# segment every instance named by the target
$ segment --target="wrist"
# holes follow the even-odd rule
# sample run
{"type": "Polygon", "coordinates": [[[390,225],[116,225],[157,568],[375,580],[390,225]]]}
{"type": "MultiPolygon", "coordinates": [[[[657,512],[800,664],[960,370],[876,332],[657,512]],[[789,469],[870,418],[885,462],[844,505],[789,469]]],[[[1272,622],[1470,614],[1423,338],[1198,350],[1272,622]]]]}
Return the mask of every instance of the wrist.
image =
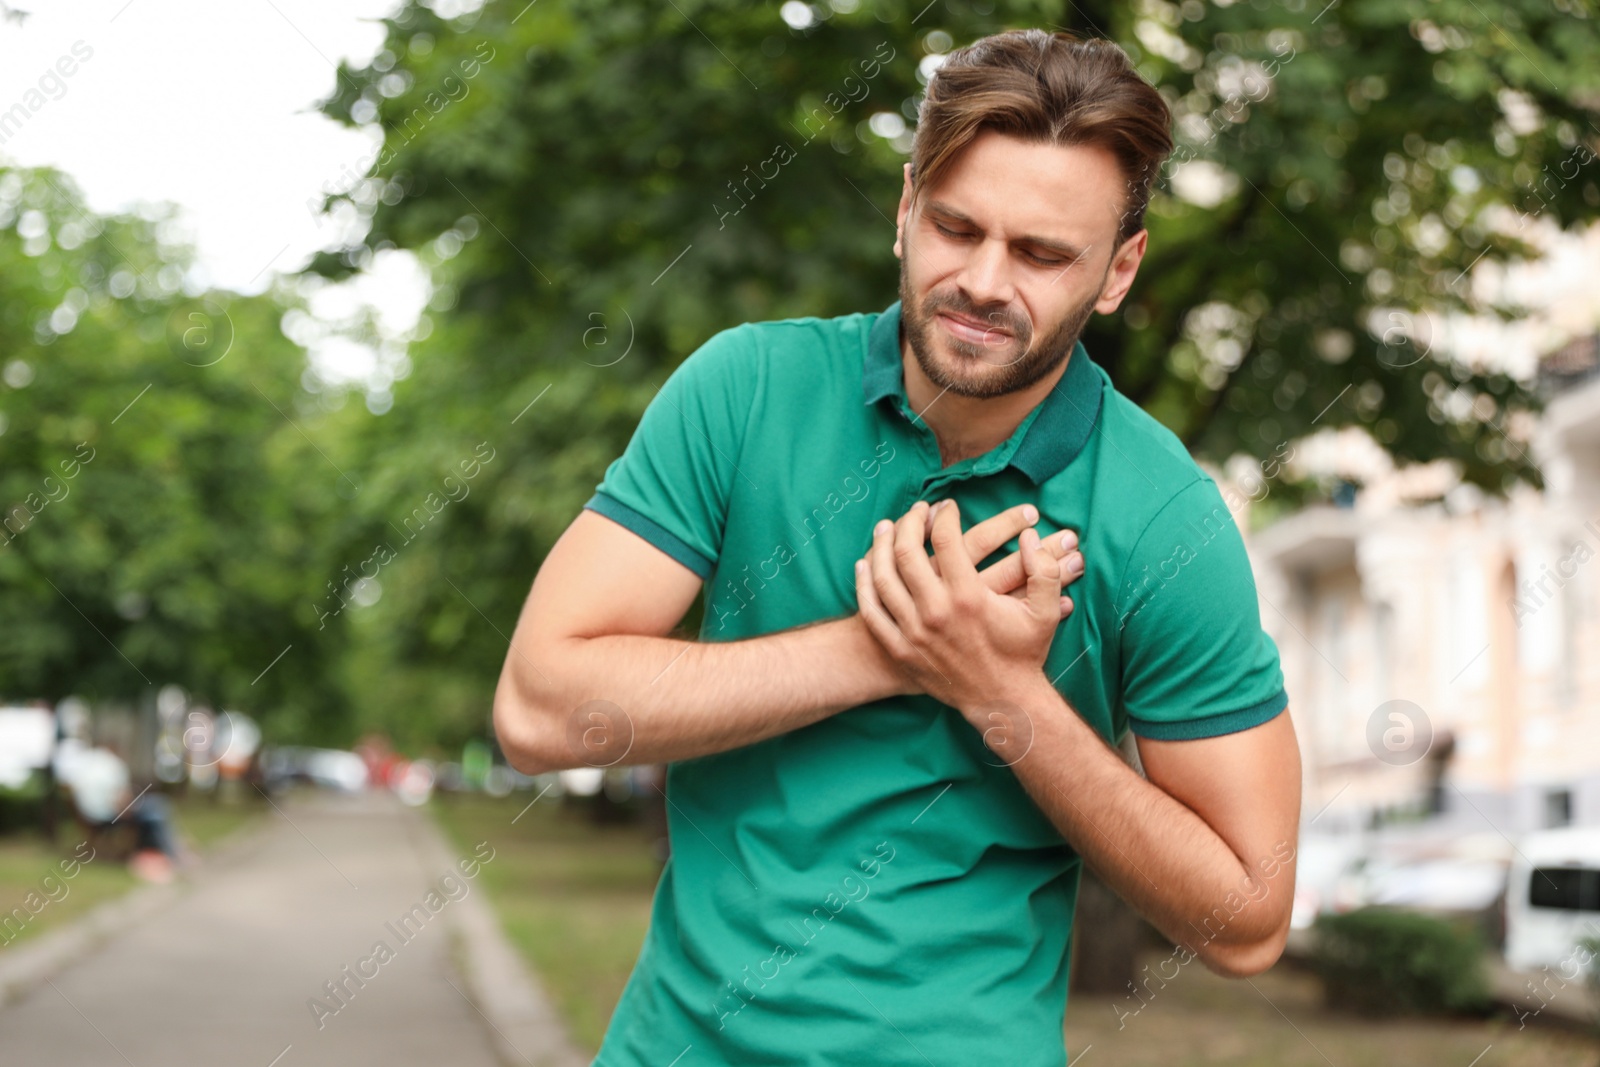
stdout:
{"type": "Polygon", "coordinates": [[[858,611],[840,621],[847,639],[851,661],[859,665],[867,685],[866,702],[898,696],[920,694],[921,690],[903,676],[897,664],[874,635],[858,611]]]}
{"type": "Polygon", "coordinates": [[[1032,716],[1049,705],[1045,702],[1049,697],[1058,695],[1041,668],[1011,675],[1002,683],[963,699],[956,707],[973,724],[986,719],[997,710],[1014,714],[1019,709],[1025,716],[1032,716]]]}
{"type": "Polygon", "coordinates": [[[1038,738],[1040,724],[1047,721],[1053,706],[1048,698],[1056,693],[1041,669],[1035,677],[1032,673],[1010,679],[1005,685],[988,689],[984,694],[964,701],[957,707],[971,726],[978,731],[985,746],[1005,765],[1014,765],[1032,751],[1038,738]]]}

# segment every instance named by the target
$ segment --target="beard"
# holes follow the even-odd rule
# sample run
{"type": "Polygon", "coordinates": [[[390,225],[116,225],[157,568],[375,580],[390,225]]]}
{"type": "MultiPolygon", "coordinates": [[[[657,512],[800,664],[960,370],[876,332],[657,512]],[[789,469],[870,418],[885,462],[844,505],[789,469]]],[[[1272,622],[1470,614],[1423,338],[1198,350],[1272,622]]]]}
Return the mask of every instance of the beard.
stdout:
{"type": "Polygon", "coordinates": [[[907,268],[912,253],[908,243],[901,264],[899,291],[904,334],[924,375],[937,387],[960,396],[979,399],[993,398],[1025,389],[1051,373],[1070,356],[1099,298],[1098,290],[1066,315],[1062,322],[1035,347],[1031,324],[1003,309],[986,312],[970,304],[958,291],[951,294],[931,293],[920,304],[910,290],[907,268]],[[953,359],[941,355],[933,335],[935,315],[943,310],[1004,331],[1007,336],[994,335],[1005,344],[975,343],[961,340],[941,330],[946,348],[956,353],[953,359]]]}

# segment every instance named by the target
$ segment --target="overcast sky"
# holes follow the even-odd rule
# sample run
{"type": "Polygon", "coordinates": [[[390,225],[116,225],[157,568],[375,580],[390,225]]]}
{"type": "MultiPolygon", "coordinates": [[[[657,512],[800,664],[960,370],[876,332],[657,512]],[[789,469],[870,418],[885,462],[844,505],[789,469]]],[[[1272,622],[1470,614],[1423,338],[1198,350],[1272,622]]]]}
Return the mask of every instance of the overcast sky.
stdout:
{"type": "MultiPolygon", "coordinates": [[[[0,114],[22,103],[29,114],[19,127],[0,128],[0,164],[57,167],[71,175],[96,213],[123,211],[144,200],[179,203],[200,263],[192,281],[251,293],[266,289],[273,271],[292,272],[330,241],[332,230],[314,218],[307,204],[372,156],[373,139],[320,116],[312,108],[335,84],[334,64],[342,58],[364,65],[384,41],[380,18],[396,7],[395,0],[101,0],[71,3],[11,0],[31,14],[22,22],[0,21],[0,114]]],[[[379,278],[360,286],[360,298],[380,306],[399,329],[420,307],[421,279],[403,256],[379,278]]]]}

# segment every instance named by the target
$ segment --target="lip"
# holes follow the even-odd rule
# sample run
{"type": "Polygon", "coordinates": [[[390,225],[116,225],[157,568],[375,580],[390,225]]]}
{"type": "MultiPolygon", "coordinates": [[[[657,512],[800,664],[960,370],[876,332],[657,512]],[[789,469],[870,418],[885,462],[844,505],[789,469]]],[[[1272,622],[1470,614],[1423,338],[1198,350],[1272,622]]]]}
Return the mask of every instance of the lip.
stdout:
{"type": "Polygon", "coordinates": [[[1013,335],[1008,331],[958,315],[941,311],[936,313],[948,332],[960,340],[975,344],[992,343],[990,339],[996,336],[1009,339],[1013,335]]]}

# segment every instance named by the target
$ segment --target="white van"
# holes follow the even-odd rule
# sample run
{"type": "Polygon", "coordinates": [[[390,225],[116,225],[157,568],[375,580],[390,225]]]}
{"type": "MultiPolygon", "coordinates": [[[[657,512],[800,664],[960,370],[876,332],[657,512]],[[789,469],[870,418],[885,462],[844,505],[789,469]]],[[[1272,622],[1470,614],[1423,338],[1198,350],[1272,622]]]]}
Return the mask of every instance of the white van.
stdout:
{"type": "Polygon", "coordinates": [[[1571,969],[1588,956],[1575,952],[1580,939],[1600,938],[1600,828],[1571,827],[1531,833],[1520,840],[1507,885],[1506,919],[1507,923],[1506,962],[1514,970],[1529,972],[1545,967],[1571,969]]]}

